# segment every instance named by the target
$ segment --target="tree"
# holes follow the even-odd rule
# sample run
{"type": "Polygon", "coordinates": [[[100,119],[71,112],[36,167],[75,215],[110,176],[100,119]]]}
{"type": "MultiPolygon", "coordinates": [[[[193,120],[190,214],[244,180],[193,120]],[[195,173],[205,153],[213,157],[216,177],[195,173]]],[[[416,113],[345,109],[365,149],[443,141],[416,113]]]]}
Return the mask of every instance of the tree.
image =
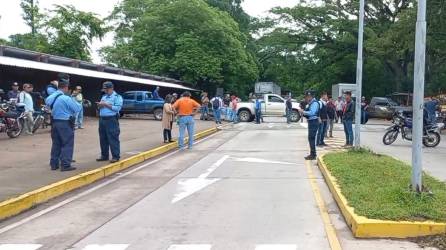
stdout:
{"type": "Polygon", "coordinates": [[[21,1],[20,5],[23,11],[23,12],[22,16],[25,22],[31,29],[31,34],[34,36],[37,32],[41,25],[41,22],[43,18],[43,16],[40,12],[38,5],[38,0],[21,0],[21,1]]]}
{"type": "Polygon", "coordinates": [[[196,87],[210,91],[215,91],[216,86],[222,86],[228,90],[243,93],[248,92],[258,73],[254,58],[246,51],[247,38],[240,30],[236,22],[226,13],[211,7],[202,0],[173,0],[168,2],[161,0],[124,0],[114,13],[114,20],[117,24],[115,44],[111,47],[103,49],[103,53],[107,62],[151,73],[175,78],[193,83],[196,87]]]}
{"type": "Polygon", "coordinates": [[[49,43],[49,53],[82,60],[91,61],[89,44],[96,38],[102,39],[108,30],[103,20],[97,17],[97,15],[90,12],[85,12],[77,10],[72,6],[66,6],[56,5],[55,9],[50,12],[54,15],[45,22],[45,28],[49,43]]]}

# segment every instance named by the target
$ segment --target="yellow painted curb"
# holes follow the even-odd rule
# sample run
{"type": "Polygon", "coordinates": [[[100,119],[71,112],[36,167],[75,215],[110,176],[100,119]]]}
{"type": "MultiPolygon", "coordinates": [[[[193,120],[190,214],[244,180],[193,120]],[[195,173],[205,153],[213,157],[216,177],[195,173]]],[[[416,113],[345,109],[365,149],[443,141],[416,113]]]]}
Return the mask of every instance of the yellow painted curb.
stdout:
{"type": "Polygon", "coordinates": [[[422,236],[442,234],[446,232],[446,223],[439,223],[431,221],[420,222],[404,221],[395,221],[371,219],[355,214],[354,209],[348,205],[347,199],[343,195],[335,177],[331,175],[323,159],[323,155],[318,158],[318,165],[332,194],[338,205],[347,223],[351,229],[355,237],[362,238],[405,238],[422,236]]]}
{"type": "MultiPolygon", "coordinates": [[[[102,179],[115,173],[131,167],[135,165],[165,153],[178,147],[176,142],[174,142],[139,154],[123,160],[119,162],[107,165],[69,178],[43,187],[24,194],[14,198],[9,199],[0,203],[0,220],[16,215],[37,205],[45,202],[51,199],[71,191],[90,184],[98,180],[102,179]]],[[[203,138],[218,131],[218,128],[211,128],[198,133],[194,136],[197,139],[203,138]]]]}

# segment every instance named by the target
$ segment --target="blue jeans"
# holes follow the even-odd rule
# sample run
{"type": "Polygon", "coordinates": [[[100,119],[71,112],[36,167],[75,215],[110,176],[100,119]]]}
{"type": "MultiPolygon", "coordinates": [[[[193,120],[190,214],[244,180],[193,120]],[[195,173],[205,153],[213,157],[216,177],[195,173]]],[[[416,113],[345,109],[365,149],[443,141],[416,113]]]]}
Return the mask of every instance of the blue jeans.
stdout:
{"type": "Polygon", "coordinates": [[[194,141],[194,128],[195,122],[193,118],[193,116],[180,116],[179,121],[179,139],[178,141],[180,150],[184,148],[184,145],[185,131],[187,128],[189,138],[188,147],[190,149],[192,149],[194,141]]]}
{"type": "Polygon", "coordinates": [[[81,112],[76,113],[75,117],[76,119],[75,123],[75,127],[79,128],[83,127],[83,106],[80,111],[81,112]]]}
{"type": "Polygon", "coordinates": [[[99,132],[101,152],[101,159],[109,159],[109,149],[111,152],[113,159],[120,159],[120,139],[119,141],[120,129],[118,118],[114,116],[112,117],[101,117],[99,121],[99,132]]]}
{"type": "Polygon", "coordinates": [[[328,126],[328,122],[327,120],[320,122],[319,127],[317,133],[317,142],[316,140],[317,145],[325,144],[324,140],[327,130],[328,126]]]}
{"type": "Polygon", "coordinates": [[[259,124],[260,124],[261,118],[261,111],[260,109],[256,109],[255,112],[256,123],[259,124]]]}
{"type": "Polygon", "coordinates": [[[231,110],[231,115],[232,113],[231,117],[231,121],[235,123],[239,122],[238,121],[238,118],[237,111],[233,110],[231,110]]]}
{"type": "Polygon", "coordinates": [[[200,119],[203,120],[208,118],[209,108],[206,106],[202,106],[201,109],[201,115],[200,119]]]}
{"type": "Polygon", "coordinates": [[[214,110],[214,114],[215,122],[217,123],[221,123],[221,109],[216,109],[214,110]]]}
{"type": "Polygon", "coordinates": [[[288,125],[290,122],[291,124],[291,118],[292,110],[287,108],[286,111],[286,115],[288,125]]]}
{"type": "Polygon", "coordinates": [[[353,144],[353,124],[352,126],[353,122],[352,120],[344,120],[343,122],[344,126],[344,130],[346,138],[346,144],[352,146],[353,144]]]}
{"type": "Polygon", "coordinates": [[[315,156],[317,155],[316,150],[316,137],[319,127],[319,121],[318,119],[314,119],[312,120],[308,120],[308,139],[310,147],[310,154],[311,156],[315,156]]]}
{"type": "Polygon", "coordinates": [[[65,121],[53,120],[51,132],[52,144],[50,165],[52,168],[56,168],[61,167],[62,169],[71,167],[71,163],[73,158],[74,144],[74,130],[70,125],[69,121],[65,121]]]}

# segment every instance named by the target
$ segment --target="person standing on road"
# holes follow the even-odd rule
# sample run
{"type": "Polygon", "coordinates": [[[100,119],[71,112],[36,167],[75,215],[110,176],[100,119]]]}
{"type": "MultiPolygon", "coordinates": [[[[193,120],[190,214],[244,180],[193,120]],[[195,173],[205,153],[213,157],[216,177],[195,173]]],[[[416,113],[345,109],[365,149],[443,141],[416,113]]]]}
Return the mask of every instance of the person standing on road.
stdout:
{"type": "Polygon", "coordinates": [[[319,128],[317,134],[317,146],[327,146],[324,141],[328,126],[328,122],[327,103],[328,98],[326,92],[323,92],[320,99],[319,103],[320,107],[319,115],[320,119],[320,123],[319,128]]]}
{"type": "Polygon", "coordinates": [[[80,111],[80,107],[71,97],[67,95],[69,92],[69,81],[63,79],[58,86],[58,90],[51,95],[46,100],[46,104],[52,111],[52,123],[51,134],[52,142],[50,166],[52,171],[53,170],[61,169],[61,171],[71,171],[77,169],[70,164],[73,162],[74,140],[74,117],[76,113],[80,111]]]}
{"type": "Polygon", "coordinates": [[[210,102],[208,97],[208,93],[207,92],[203,92],[202,94],[201,101],[201,115],[200,120],[206,120],[208,119],[209,111],[209,102],[210,102]]]}
{"type": "Polygon", "coordinates": [[[237,111],[238,101],[236,96],[232,94],[230,106],[231,110],[231,120],[234,124],[238,123],[238,116],[237,111]]]}
{"type": "Polygon", "coordinates": [[[327,105],[328,124],[329,127],[326,134],[327,139],[328,137],[333,138],[333,134],[334,124],[336,116],[336,107],[335,103],[331,97],[327,105]]]}
{"type": "Polygon", "coordinates": [[[286,112],[287,124],[290,124],[291,122],[292,107],[292,103],[291,96],[289,95],[286,101],[286,112]]]}
{"type": "Polygon", "coordinates": [[[105,93],[102,97],[100,102],[97,102],[100,117],[99,122],[99,133],[101,152],[101,157],[96,160],[99,161],[109,161],[109,151],[111,151],[112,157],[110,161],[112,163],[118,162],[120,159],[120,138],[119,113],[121,109],[123,104],[123,100],[121,96],[114,91],[114,86],[112,82],[108,81],[103,83],[103,89],[105,93]]]}
{"type": "Polygon", "coordinates": [[[213,110],[215,121],[218,126],[218,124],[222,124],[221,121],[221,112],[223,105],[223,101],[220,96],[215,96],[217,97],[212,98],[210,102],[211,102],[213,110]]]}
{"type": "Polygon", "coordinates": [[[162,99],[159,94],[160,87],[158,85],[153,92],[152,95],[153,99],[162,99]]]}
{"type": "Polygon", "coordinates": [[[427,122],[430,124],[435,124],[436,122],[436,112],[439,108],[440,102],[437,100],[430,97],[429,97],[425,99],[425,104],[424,102],[425,109],[427,113],[427,122]]]}
{"type": "Polygon", "coordinates": [[[31,135],[33,134],[34,120],[33,116],[34,108],[34,103],[31,94],[33,91],[33,85],[31,84],[24,84],[23,87],[23,91],[19,93],[18,100],[18,104],[23,105],[25,109],[24,113],[25,117],[25,130],[26,134],[31,135]]]}
{"type": "Polygon", "coordinates": [[[261,99],[259,95],[256,96],[255,105],[255,114],[256,124],[260,124],[261,122],[261,109],[262,103],[261,99]]]}
{"type": "Polygon", "coordinates": [[[353,100],[352,99],[352,93],[348,90],[345,94],[346,102],[343,113],[343,118],[344,130],[346,137],[346,142],[345,147],[349,147],[353,146],[354,135],[353,134],[353,122],[355,115],[355,104],[353,100]]]}
{"type": "Polygon", "coordinates": [[[76,114],[75,129],[83,129],[83,101],[84,101],[82,93],[82,87],[80,86],[76,86],[75,90],[74,90],[72,95],[77,104],[80,105],[81,109],[80,109],[79,113],[76,114]]]}
{"type": "Polygon", "coordinates": [[[200,104],[195,101],[196,100],[191,99],[191,93],[187,91],[183,93],[181,98],[174,103],[173,107],[179,117],[179,146],[180,150],[184,149],[184,144],[185,130],[187,129],[189,137],[189,144],[188,149],[192,149],[194,141],[194,124],[195,126],[194,116],[197,111],[200,107],[200,104]]]}
{"type": "Polygon", "coordinates": [[[162,119],[163,133],[164,143],[174,142],[172,140],[172,135],[171,130],[172,132],[174,118],[175,112],[172,106],[172,98],[174,98],[170,95],[166,95],[165,102],[163,108],[163,115],[162,119]]]}
{"type": "Polygon", "coordinates": [[[367,111],[368,107],[369,107],[365,97],[363,96],[361,99],[361,124],[366,124],[368,120],[368,116],[367,111]]]}
{"type": "Polygon", "coordinates": [[[318,101],[314,97],[314,93],[311,91],[306,91],[305,95],[305,99],[306,103],[308,103],[307,107],[304,112],[301,108],[299,111],[301,115],[307,118],[308,124],[308,139],[310,147],[310,154],[304,158],[307,160],[315,160],[317,156],[316,147],[316,137],[319,126],[319,116],[320,106],[318,101]]]}
{"type": "Polygon", "coordinates": [[[338,123],[338,120],[341,124],[342,122],[343,117],[342,117],[345,104],[345,103],[340,95],[335,103],[336,109],[336,123],[338,123]]]}
{"type": "Polygon", "coordinates": [[[15,99],[17,99],[20,92],[19,89],[19,84],[16,82],[14,82],[11,87],[12,88],[7,94],[8,100],[15,99]]]}

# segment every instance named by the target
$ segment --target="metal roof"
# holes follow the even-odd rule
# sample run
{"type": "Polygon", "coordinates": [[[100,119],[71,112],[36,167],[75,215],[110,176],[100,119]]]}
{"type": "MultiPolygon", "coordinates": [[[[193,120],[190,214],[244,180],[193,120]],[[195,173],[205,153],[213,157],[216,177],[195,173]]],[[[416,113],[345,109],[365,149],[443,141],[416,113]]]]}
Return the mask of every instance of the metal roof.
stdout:
{"type": "Polygon", "coordinates": [[[14,66],[15,67],[26,68],[49,71],[55,72],[59,72],[76,75],[98,78],[129,82],[138,83],[148,85],[156,86],[179,89],[193,90],[192,88],[186,87],[182,85],[177,84],[146,79],[115,74],[84,69],[65,66],[32,61],[21,59],[14,58],[10,57],[0,56],[0,65],[14,66]]]}
{"type": "Polygon", "coordinates": [[[0,65],[5,65],[17,67],[58,72],[90,77],[105,79],[137,83],[156,86],[180,89],[195,90],[191,88],[184,86],[184,82],[175,79],[153,75],[115,67],[107,65],[99,65],[88,62],[57,56],[22,49],[8,46],[0,46],[0,65]]]}

